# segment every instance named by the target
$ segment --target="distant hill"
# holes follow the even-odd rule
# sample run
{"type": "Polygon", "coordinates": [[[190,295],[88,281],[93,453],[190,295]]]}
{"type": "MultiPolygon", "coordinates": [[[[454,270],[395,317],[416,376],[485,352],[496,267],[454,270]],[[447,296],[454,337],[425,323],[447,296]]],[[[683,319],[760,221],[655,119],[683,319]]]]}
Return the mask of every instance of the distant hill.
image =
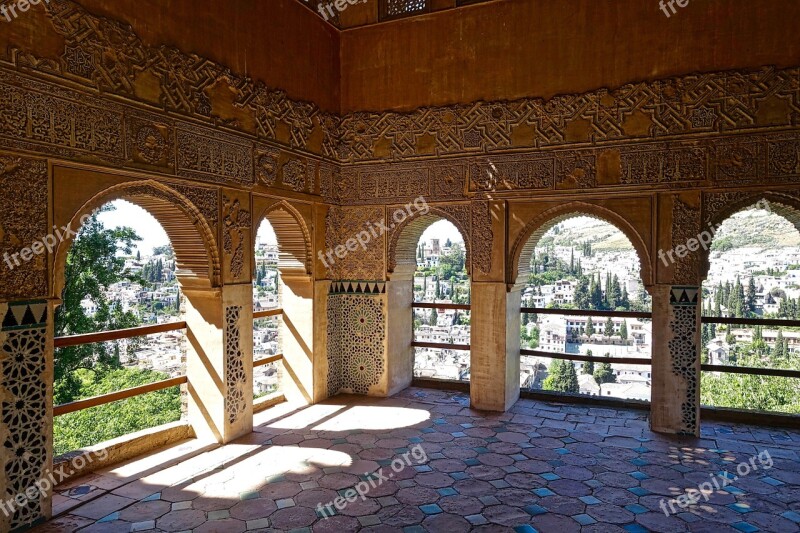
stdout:
{"type": "Polygon", "coordinates": [[[712,247],[712,251],[723,252],[737,248],[746,247],[756,247],[768,250],[772,250],[787,247],[800,247],[800,234],[794,226],[781,216],[763,211],[747,211],[736,215],[725,221],[716,234],[712,247]]]}
{"type": "MultiPolygon", "coordinates": [[[[735,248],[754,247],[771,250],[787,247],[800,247],[800,232],[789,222],[779,215],[762,211],[747,211],[733,216],[722,225],[716,235],[712,247],[713,251],[724,252],[735,248]]],[[[624,234],[611,224],[599,220],[586,217],[578,217],[559,224],[549,231],[540,241],[539,246],[551,245],[579,248],[585,242],[590,242],[595,252],[612,252],[630,250],[632,246],[624,234]]]]}
{"type": "Polygon", "coordinates": [[[543,246],[552,243],[556,246],[574,247],[579,250],[584,242],[590,242],[593,250],[613,252],[630,250],[632,246],[627,237],[613,225],[603,221],[586,217],[578,217],[559,224],[548,232],[540,241],[539,246],[543,246]]]}

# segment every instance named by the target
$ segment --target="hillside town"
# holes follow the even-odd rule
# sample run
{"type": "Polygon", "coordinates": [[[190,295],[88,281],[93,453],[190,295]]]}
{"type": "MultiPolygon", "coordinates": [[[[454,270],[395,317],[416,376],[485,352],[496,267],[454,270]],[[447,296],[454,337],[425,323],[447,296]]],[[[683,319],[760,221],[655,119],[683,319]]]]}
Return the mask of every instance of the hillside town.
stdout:
{"type": "MultiPolygon", "coordinates": [[[[641,281],[639,258],[632,246],[617,229],[607,223],[586,218],[576,218],[552,228],[541,240],[534,254],[529,282],[522,292],[522,308],[601,309],[648,312],[651,301],[641,281]]],[[[592,365],[576,362],[563,362],[574,367],[579,393],[650,401],[651,366],[613,363],[615,358],[650,358],[652,346],[652,322],[647,319],[592,317],[590,310],[585,316],[523,313],[521,319],[521,347],[537,351],[581,355],[608,356],[610,375],[600,377],[592,365]]],[[[738,316],[798,318],[800,304],[800,234],[794,242],[761,244],[757,246],[732,246],[724,227],[720,233],[721,245],[711,249],[711,269],[704,287],[704,315],[709,316],[738,316]],[[736,303],[737,293],[742,293],[741,304],[736,303]]],[[[452,243],[441,244],[437,238],[420,244],[417,275],[414,280],[415,302],[468,303],[469,281],[466,275],[443,277],[441,270],[442,258],[452,254],[452,243]]],[[[781,351],[782,342],[787,354],[800,351],[800,332],[772,329],[755,332],[749,328],[704,327],[704,363],[722,365],[735,362],[735,345],[751,345],[756,334],[770,349],[781,351]]],[[[470,337],[469,311],[445,309],[415,309],[415,341],[468,345],[470,337]]],[[[466,381],[470,376],[469,352],[450,349],[416,348],[415,376],[466,381]]],[[[543,356],[522,355],[520,384],[523,389],[546,389],[554,359],[543,356]]],[[[766,214],[738,216],[754,216],[758,226],[766,214]]]]}
{"type": "MultiPolygon", "coordinates": [[[[151,255],[125,257],[125,268],[133,277],[140,278],[142,282],[124,281],[110,285],[106,297],[124,312],[133,312],[139,319],[142,325],[154,325],[178,321],[185,309],[176,274],[176,264],[171,246],[156,247],[151,255]]],[[[173,377],[184,375],[186,371],[186,336],[183,330],[160,333],[135,339],[119,341],[121,361],[124,367],[158,371],[173,377]]],[[[274,309],[279,306],[277,265],[278,257],[278,246],[259,243],[256,252],[256,278],[254,282],[254,311],[274,309]]],[[[254,321],[254,360],[262,359],[279,353],[278,318],[267,318],[254,321]]],[[[277,391],[279,378],[276,364],[254,368],[254,390],[257,397],[277,391]]],[[[81,301],[81,307],[88,316],[93,316],[98,310],[96,303],[87,298],[81,301]]]]}

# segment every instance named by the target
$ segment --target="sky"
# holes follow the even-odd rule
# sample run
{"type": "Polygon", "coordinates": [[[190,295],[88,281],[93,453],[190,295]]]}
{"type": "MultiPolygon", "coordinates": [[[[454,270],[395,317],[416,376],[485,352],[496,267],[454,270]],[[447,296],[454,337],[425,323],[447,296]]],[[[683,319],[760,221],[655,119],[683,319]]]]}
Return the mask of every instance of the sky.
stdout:
{"type": "MultiPolygon", "coordinates": [[[[144,256],[151,255],[154,247],[167,245],[170,241],[163,229],[156,219],[145,210],[129,202],[122,200],[118,200],[110,203],[116,210],[102,213],[97,218],[109,228],[114,228],[124,226],[132,227],[142,239],[137,245],[137,249],[144,256]]],[[[463,238],[455,226],[447,220],[441,220],[431,225],[423,234],[421,240],[425,242],[433,238],[438,238],[444,243],[448,238],[453,242],[463,242],[463,238]]],[[[276,244],[277,240],[270,224],[265,221],[260,227],[257,236],[257,242],[263,242],[269,244],[276,244]]]]}
{"type": "Polygon", "coordinates": [[[458,242],[463,243],[464,240],[461,234],[455,226],[450,222],[446,220],[441,220],[428,227],[421,237],[421,242],[426,242],[431,239],[436,238],[440,239],[442,245],[449,238],[453,243],[458,242]]]}
{"type": "Polygon", "coordinates": [[[169,238],[155,218],[145,210],[129,202],[122,200],[118,200],[110,203],[116,210],[99,214],[98,218],[108,229],[126,226],[133,228],[142,239],[137,244],[136,248],[144,256],[152,255],[153,248],[170,244],[169,238]]]}

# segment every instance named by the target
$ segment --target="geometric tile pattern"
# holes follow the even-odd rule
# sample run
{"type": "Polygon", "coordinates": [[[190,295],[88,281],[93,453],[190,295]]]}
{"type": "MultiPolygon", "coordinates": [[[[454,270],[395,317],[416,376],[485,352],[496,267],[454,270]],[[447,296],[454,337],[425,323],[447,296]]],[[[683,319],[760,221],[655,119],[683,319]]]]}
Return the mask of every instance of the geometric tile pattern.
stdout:
{"type": "Polygon", "coordinates": [[[671,291],[670,304],[671,310],[670,327],[673,337],[668,343],[672,364],[672,372],[685,380],[686,392],[681,413],[682,432],[691,435],[695,434],[697,427],[698,399],[697,390],[699,386],[696,364],[698,355],[697,346],[697,320],[699,287],[673,287],[671,291]]]}
{"type": "MultiPolygon", "coordinates": [[[[30,301],[6,304],[0,337],[0,431],[4,456],[2,502],[9,502],[30,488],[35,488],[35,483],[44,477],[44,471],[47,459],[47,385],[45,380],[46,366],[45,348],[46,344],[47,301],[30,301]]],[[[41,495],[37,491],[24,499],[24,505],[14,505],[13,512],[5,511],[8,527],[14,529],[34,523],[42,516],[41,495]]]]}
{"type": "MultiPolygon", "coordinates": [[[[365,294],[336,294],[328,296],[328,395],[332,396],[341,391],[367,395],[371,387],[378,384],[384,373],[384,341],[386,337],[385,314],[383,310],[384,297],[365,294]]],[[[379,284],[364,282],[356,285],[375,290],[380,290],[379,284]]],[[[347,287],[353,287],[354,282],[346,282],[347,287]]]]}
{"type": "Polygon", "coordinates": [[[246,404],[244,397],[244,390],[246,382],[246,374],[241,346],[239,322],[242,306],[231,306],[226,308],[225,340],[226,344],[226,377],[227,393],[225,397],[225,408],[229,423],[234,424],[244,412],[246,404]]]}
{"type": "Polygon", "coordinates": [[[335,281],[331,283],[329,294],[385,294],[386,285],[385,282],[355,281],[335,281]]]}
{"type": "Polygon", "coordinates": [[[75,480],[63,495],[80,488],[95,491],[92,502],[74,501],[76,508],[36,531],[314,531],[462,532],[467,531],[570,532],[673,532],[800,531],[800,431],[704,423],[701,439],[650,432],[646,412],[521,400],[506,414],[484,414],[469,409],[469,397],[463,394],[412,388],[393,398],[338,397],[324,404],[305,408],[296,413],[265,414],[265,422],[241,440],[129,484],[114,488],[116,472],[75,480]],[[707,481],[711,475],[731,481],[694,505],[665,514],[662,504],[707,481]],[[357,485],[383,474],[387,479],[325,519],[319,507],[339,497],[346,498],[357,485]],[[773,465],[738,478],[736,466],[767,450],[773,465]],[[421,446],[427,458],[395,473],[390,464],[416,446],[421,446]]]}

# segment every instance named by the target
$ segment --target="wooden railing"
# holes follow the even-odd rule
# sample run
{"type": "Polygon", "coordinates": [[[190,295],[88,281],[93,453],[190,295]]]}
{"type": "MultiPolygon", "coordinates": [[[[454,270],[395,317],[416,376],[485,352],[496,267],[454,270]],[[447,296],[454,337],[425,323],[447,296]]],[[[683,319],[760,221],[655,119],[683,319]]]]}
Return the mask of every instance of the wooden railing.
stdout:
{"type": "MultiPolygon", "coordinates": [[[[187,328],[186,321],[178,321],[169,323],[102,332],[59,337],[54,339],[54,348],[61,348],[133,338],[156,334],[183,330],[187,328]]],[[[118,401],[182,385],[188,383],[187,375],[176,377],[119,391],[54,406],[53,413],[57,416],[107,404],[118,401]]],[[[254,320],[283,315],[283,309],[273,309],[253,313],[254,320]]],[[[281,361],[283,357],[282,353],[259,360],[253,362],[253,366],[258,367],[281,361]]]]}
{"type": "Polygon", "coordinates": [[[55,406],[53,410],[55,416],[57,416],[107,404],[141,395],[182,385],[189,382],[186,375],[131,388],[116,392],[93,397],[55,406]]]}
{"type": "Polygon", "coordinates": [[[126,339],[155,334],[176,331],[185,329],[187,326],[186,322],[181,321],[156,325],[131,328],[104,332],[83,334],[55,338],[54,343],[54,348],[59,348],[126,339]]]}
{"type": "MultiPolygon", "coordinates": [[[[186,329],[187,325],[185,321],[180,321],[156,325],[137,327],[111,331],[59,337],[54,339],[54,348],[61,348],[126,339],[186,329]]],[[[176,377],[123,390],[80,400],[56,406],[53,409],[54,416],[57,416],[107,404],[141,395],[166,389],[188,383],[187,375],[176,377]]]]}
{"type": "MultiPolygon", "coordinates": [[[[730,365],[716,365],[704,364],[700,366],[702,371],[770,376],[792,378],[800,378],[800,370],[767,368],[745,367],[730,365]]],[[[800,320],[778,319],[761,319],[745,318],[723,317],[708,317],[702,316],[701,321],[705,324],[712,324],[754,326],[781,327],[800,327],[800,320]]]]}
{"type": "MultiPolygon", "coordinates": [[[[624,318],[641,319],[652,319],[652,312],[647,312],[614,311],[608,310],[557,309],[549,308],[540,308],[522,307],[520,313],[589,317],[624,318]]],[[[650,366],[652,362],[650,358],[612,357],[580,355],[529,349],[521,349],[519,354],[523,355],[562,360],[603,363],[609,363],[650,366]]],[[[602,328],[602,324],[598,325],[602,328]]]]}

